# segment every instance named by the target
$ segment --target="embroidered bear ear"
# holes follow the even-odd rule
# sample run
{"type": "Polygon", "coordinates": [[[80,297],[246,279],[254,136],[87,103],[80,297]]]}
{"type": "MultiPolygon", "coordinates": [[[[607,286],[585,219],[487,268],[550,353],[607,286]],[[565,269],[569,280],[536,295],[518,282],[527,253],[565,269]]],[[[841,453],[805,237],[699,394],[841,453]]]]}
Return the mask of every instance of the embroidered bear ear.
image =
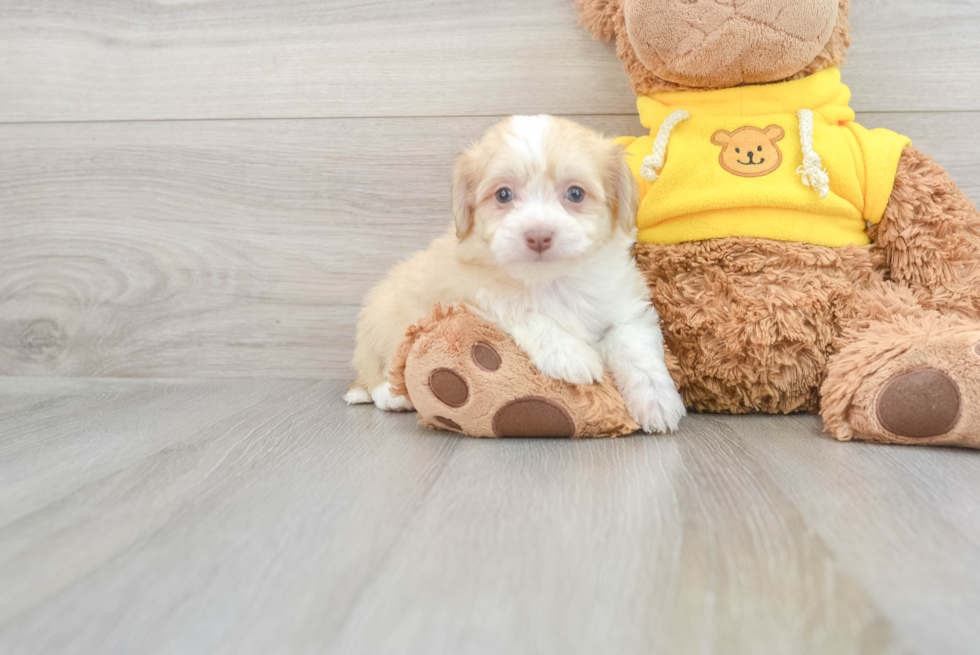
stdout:
{"type": "Polygon", "coordinates": [[[773,143],[780,141],[785,137],[785,132],[782,127],[775,125],[771,125],[765,129],[764,133],[767,139],[768,139],[773,143]]]}
{"type": "Polygon", "coordinates": [[[711,140],[714,145],[723,146],[727,145],[731,140],[734,135],[732,133],[725,130],[719,130],[712,135],[711,140]]]}

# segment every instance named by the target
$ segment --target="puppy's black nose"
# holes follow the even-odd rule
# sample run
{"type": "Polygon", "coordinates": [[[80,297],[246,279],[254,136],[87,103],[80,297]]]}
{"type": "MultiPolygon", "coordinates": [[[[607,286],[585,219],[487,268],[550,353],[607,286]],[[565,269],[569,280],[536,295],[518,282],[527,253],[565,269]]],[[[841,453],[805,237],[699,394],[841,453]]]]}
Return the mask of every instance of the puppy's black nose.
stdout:
{"type": "Polygon", "coordinates": [[[525,232],[525,238],[528,248],[539,253],[542,253],[550,248],[553,240],[554,232],[549,230],[533,229],[525,232]]]}
{"type": "Polygon", "coordinates": [[[750,151],[748,152],[748,156],[750,163],[753,162],[754,154],[754,152],[750,151]]]}

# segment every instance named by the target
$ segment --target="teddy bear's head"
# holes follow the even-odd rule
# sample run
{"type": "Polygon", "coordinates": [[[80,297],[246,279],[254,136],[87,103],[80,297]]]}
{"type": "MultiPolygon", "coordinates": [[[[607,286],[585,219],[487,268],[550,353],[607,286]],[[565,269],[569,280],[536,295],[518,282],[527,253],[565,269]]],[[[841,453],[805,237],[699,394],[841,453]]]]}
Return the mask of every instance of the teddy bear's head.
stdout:
{"type": "Polygon", "coordinates": [[[632,90],[639,95],[663,91],[727,88],[747,84],[762,84],[798,79],[843,63],[850,41],[849,0],[578,0],[581,22],[598,38],[605,40],[616,38],[618,54],[630,79],[632,90]]]}

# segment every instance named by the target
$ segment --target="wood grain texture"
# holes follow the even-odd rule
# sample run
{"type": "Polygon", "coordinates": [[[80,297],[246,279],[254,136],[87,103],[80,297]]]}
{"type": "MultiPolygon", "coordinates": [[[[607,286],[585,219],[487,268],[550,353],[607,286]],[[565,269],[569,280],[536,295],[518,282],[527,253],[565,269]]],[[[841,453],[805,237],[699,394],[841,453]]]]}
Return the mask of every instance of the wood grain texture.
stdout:
{"type": "MultiPolygon", "coordinates": [[[[364,293],[398,260],[423,247],[450,226],[448,188],[453,155],[481,135],[496,118],[420,119],[144,123],[0,126],[0,374],[38,374],[178,377],[183,376],[268,375],[284,377],[346,377],[356,314],[364,293]]],[[[620,117],[590,120],[617,133],[639,123],[620,117]]]]}
{"type": "Polygon", "coordinates": [[[980,649],[980,625],[975,621],[945,621],[963,608],[980,608],[980,504],[972,490],[980,472],[980,461],[971,453],[949,449],[926,449],[878,448],[858,445],[856,452],[840,450],[829,458],[821,440],[785,437],[815,431],[810,417],[787,418],[784,422],[767,421],[762,417],[748,417],[746,421],[730,421],[727,426],[735,433],[746,451],[770,473],[804,517],[809,529],[838,554],[839,567],[866,588],[885,614],[894,617],[896,607],[915,608],[913,614],[893,624],[902,641],[919,653],[965,653],[980,649]],[[923,638],[928,625],[944,624],[942,632],[923,638]],[[830,498],[839,493],[849,500],[837,502],[830,498]],[[783,447],[772,448],[774,439],[783,447]]]}
{"type": "MultiPolygon", "coordinates": [[[[261,377],[346,379],[356,312],[363,294],[395,261],[424,246],[449,225],[448,182],[452,156],[506,113],[563,112],[610,134],[640,134],[632,97],[611,46],[594,42],[576,22],[572,0],[380,0],[195,0],[137,1],[7,0],[0,4],[0,377],[0,399],[0,653],[7,655],[332,653],[573,655],[578,653],[873,654],[980,653],[980,475],[974,453],[841,444],[821,439],[816,417],[689,417],[677,435],[576,443],[553,440],[474,441],[417,427],[414,417],[343,406],[340,382],[261,377]],[[201,379],[120,380],[103,376],[197,377],[201,379]]],[[[970,0],[857,0],[854,5],[855,44],[845,74],[864,125],[904,131],[980,200],[980,51],[980,5],[970,0]]]]}
{"type": "MultiPolygon", "coordinates": [[[[0,374],[140,377],[249,376],[346,378],[356,314],[363,295],[396,261],[423,247],[449,225],[448,183],[453,156],[499,118],[478,118],[116,123],[0,126],[0,374]]],[[[974,113],[934,115],[910,113],[861,115],[868,126],[886,126],[912,136],[919,147],[943,162],[971,196],[980,199],[980,122],[974,113]]],[[[595,116],[580,120],[609,134],[639,134],[643,128],[633,116],[595,116]]]]}
{"type": "Polygon", "coordinates": [[[367,407],[344,408],[339,383],[258,380],[188,381],[7,379],[0,381],[0,652],[16,654],[77,653],[506,653],[543,655],[577,653],[975,653],[980,645],[975,615],[980,599],[977,459],[966,452],[843,444],[822,439],[815,417],[689,417],[675,436],[576,442],[560,440],[468,440],[418,427],[412,415],[386,415],[367,407]]]}
{"type": "MultiPolygon", "coordinates": [[[[573,0],[452,0],[351,2],[347,0],[260,0],[248,2],[189,0],[170,2],[5,0],[0,9],[0,121],[58,121],[148,119],[494,115],[517,113],[632,114],[633,100],[612,46],[595,42],[577,23],[573,0]]],[[[967,0],[863,0],[853,3],[854,47],[844,78],[858,90],[854,107],[860,111],[980,110],[980,58],[975,36],[980,29],[980,4],[967,0]]]]}

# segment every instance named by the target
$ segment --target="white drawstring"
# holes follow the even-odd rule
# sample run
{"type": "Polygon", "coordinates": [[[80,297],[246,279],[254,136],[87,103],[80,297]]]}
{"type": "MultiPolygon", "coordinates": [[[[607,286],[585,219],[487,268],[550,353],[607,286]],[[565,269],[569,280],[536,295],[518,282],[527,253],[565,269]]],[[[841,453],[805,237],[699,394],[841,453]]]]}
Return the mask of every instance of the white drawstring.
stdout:
{"type": "Polygon", "coordinates": [[[655,182],[658,178],[658,170],[662,169],[665,163],[667,149],[672,130],[680,123],[692,117],[687,111],[679,110],[669,115],[662,125],[655,140],[652,154],[645,157],[640,170],[640,175],[649,182],[655,182]]]}
{"type": "Polygon", "coordinates": [[[813,112],[808,109],[800,109],[798,114],[800,125],[799,130],[804,163],[797,170],[797,174],[801,176],[803,184],[808,187],[812,187],[819,192],[821,200],[827,198],[830,192],[829,184],[830,180],[829,175],[824,168],[819,154],[815,151],[813,142],[814,120],[813,112]]]}
{"type": "MultiPolygon", "coordinates": [[[[813,138],[814,126],[814,113],[808,109],[802,109],[798,112],[801,147],[803,155],[803,164],[796,170],[805,186],[815,188],[822,200],[830,195],[830,176],[823,166],[821,158],[814,148],[813,138]]],[[[677,110],[668,116],[660,128],[654,143],[652,155],[645,156],[639,174],[647,181],[652,183],[658,179],[658,173],[665,165],[667,150],[672,131],[678,124],[691,118],[687,111],[677,110]]]]}

